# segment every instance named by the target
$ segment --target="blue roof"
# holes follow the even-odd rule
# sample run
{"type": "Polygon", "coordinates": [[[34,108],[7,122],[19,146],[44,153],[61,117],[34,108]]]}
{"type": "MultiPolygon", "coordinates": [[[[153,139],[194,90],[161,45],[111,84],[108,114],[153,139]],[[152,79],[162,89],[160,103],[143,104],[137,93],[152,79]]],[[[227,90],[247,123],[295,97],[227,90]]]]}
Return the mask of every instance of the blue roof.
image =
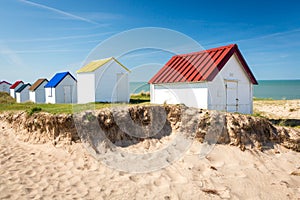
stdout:
{"type": "Polygon", "coordinates": [[[27,83],[29,84],[24,84],[14,92],[19,93],[23,91],[27,86],[31,86],[31,84],[27,83]]]}
{"type": "Polygon", "coordinates": [[[68,72],[63,72],[59,73],[55,74],[55,75],[44,87],[46,88],[55,87],[68,75],[70,75],[76,82],[76,79],[68,72]]]}

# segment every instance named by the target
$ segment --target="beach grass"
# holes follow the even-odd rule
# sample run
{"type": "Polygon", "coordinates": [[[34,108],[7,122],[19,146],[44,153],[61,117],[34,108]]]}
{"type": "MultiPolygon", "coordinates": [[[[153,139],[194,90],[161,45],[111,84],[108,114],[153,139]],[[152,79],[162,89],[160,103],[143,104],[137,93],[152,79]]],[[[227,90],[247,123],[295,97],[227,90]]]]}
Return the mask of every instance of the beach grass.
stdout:
{"type": "Polygon", "coordinates": [[[263,98],[253,97],[253,101],[273,101],[273,99],[271,98],[263,98]]]}
{"type": "Polygon", "coordinates": [[[27,103],[14,103],[10,104],[4,103],[0,104],[0,112],[9,111],[27,111],[29,114],[38,108],[42,109],[39,111],[47,112],[55,114],[66,113],[72,113],[72,104],[36,104],[29,102],[25,102],[27,103]]]}
{"type": "Polygon", "coordinates": [[[272,105],[276,106],[281,105],[283,105],[289,102],[291,100],[280,99],[282,100],[275,100],[271,98],[253,98],[254,105],[255,104],[259,104],[272,105]]]}
{"type": "Polygon", "coordinates": [[[0,104],[0,112],[9,111],[27,111],[30,115],[34,113],[35,112],[41,112],[39,111],[55,114],[70,114],[82,111],[89,110],[95,110],[116,106],[121,106],[128,105],[130,104],[114,103],[98,103],[78,104],[37,104],[29,102],[25,102],[27,103],[18,103],[6,104],[4,103],[0,104]]]}
{"type": "Polygon", "coordinates": [[[0,104],[12,104],[16,102],[15,99],[10,96],[11,95],[5,92],[0,92],[0,104]]]}
{"type": "Polygon", "coordinates": [[[107,103],[103,102],[99,103],[75,104],[38,104],[30,102],[20,103],[16,103],[15,99],[12,98],[8,93],[2,92],[0,94],[0,112],[9,111],[25,111],[30,115],[31,115],[36,112],[46,112],[54,114],[70,114],[82,111],[89,110],[96,110],[104,108],[112,107],[117,106],[129,106],[135,104],[144,104],[150,102],[150,95],[147,93],[142,92],[138,94],[131,95],[130,102],[130,104],[122,103],[107,103]]]}
{"type": "Polygon", "coordinates": [[[150,92],[142,92],[144,91],[141,92],[137,94],[131,94],[130,99],[130,103],[136,104],[139,103],[146,103],[150,102],[150,92]]]}

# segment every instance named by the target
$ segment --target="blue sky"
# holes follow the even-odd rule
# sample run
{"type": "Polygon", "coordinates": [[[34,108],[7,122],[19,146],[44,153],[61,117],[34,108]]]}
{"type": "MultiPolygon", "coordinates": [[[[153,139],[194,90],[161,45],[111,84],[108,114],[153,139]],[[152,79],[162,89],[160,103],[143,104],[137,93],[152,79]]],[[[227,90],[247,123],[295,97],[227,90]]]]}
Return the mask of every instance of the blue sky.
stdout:
{"type": "MultiPolygon", "coordinates": [[[[116,0],[105,1],[99,0],[95,1],[79,0],[0,0],[0,64],[1,74],[0,79],[12,82],[18,79],[28,82],[32,82],[41,77],[51,78],[56,72],[65,71],[71,71],[74,75],[76,70],[80,68],[92,50],[116,34],[135,28],[152,27],[159,27],[174,30],[186,35],[197,42],[205,49],[233,43],[237,43],[241,51],[257,79],[300,79],[299,69],[300,65],[300,5],[299,1],[225,1],[142,1],[116,0]]],[[[130,56],[134,53],[128,53],[129,57],[121,59],[124,65],[131,69],[140,69],[135,70],[142,80],[147,81],[172,55],[168,52],[144,50],[135,52],[140,56],[130,56]]],[[[185,53],[196,50],[193,48],[186,48],[182,47],[181,52],[185,53]]],[[[174,48],[179,47],[175,38],[169,38],[174,40],[174,48]]],[[[116,44],[113,48],[118,48],[120,44],[116,44]]],[[[100,59],[103,54],[98,54],[100,59]]],[[[158,38],[162,40],[158,34],[158,38]]]]}

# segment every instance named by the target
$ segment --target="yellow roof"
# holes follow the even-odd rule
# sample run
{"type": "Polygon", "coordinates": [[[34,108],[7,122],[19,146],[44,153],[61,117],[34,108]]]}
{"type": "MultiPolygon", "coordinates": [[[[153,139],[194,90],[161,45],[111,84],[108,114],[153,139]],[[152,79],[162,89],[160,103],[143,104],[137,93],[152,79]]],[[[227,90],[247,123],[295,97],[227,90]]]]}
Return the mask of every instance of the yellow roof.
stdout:
{"type": "Polygon", "coordinates": [[[80,69],[75,72],[79,73],[92,72],[94,71],[108,62],[112,60],[114,60],[116,62],[127,71],[131,71],[123,65],[113,57],[109,57],[109,58],[102,59],[93,61],[86,65],[80,69]]]}

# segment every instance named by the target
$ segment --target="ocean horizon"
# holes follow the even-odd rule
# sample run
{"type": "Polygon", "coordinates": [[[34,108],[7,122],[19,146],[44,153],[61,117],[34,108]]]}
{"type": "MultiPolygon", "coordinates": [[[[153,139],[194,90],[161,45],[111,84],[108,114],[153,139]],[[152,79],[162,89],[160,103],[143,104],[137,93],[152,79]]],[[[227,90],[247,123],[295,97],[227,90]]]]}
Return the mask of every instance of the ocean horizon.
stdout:
{"type": "MultiPolygon", "coordinates": [[[[258,80],[258,85],[254,85],[253,90],[254,88],[254,98],[274,99],[275,100],[285,100],[300,99],[300,80],[258,80]]],[[[130,93],[133,94],[139,93],[143,91],[144,92],[149,92],[150,90],[150,85],[146,82],[130,82],[130,93]]]]}

